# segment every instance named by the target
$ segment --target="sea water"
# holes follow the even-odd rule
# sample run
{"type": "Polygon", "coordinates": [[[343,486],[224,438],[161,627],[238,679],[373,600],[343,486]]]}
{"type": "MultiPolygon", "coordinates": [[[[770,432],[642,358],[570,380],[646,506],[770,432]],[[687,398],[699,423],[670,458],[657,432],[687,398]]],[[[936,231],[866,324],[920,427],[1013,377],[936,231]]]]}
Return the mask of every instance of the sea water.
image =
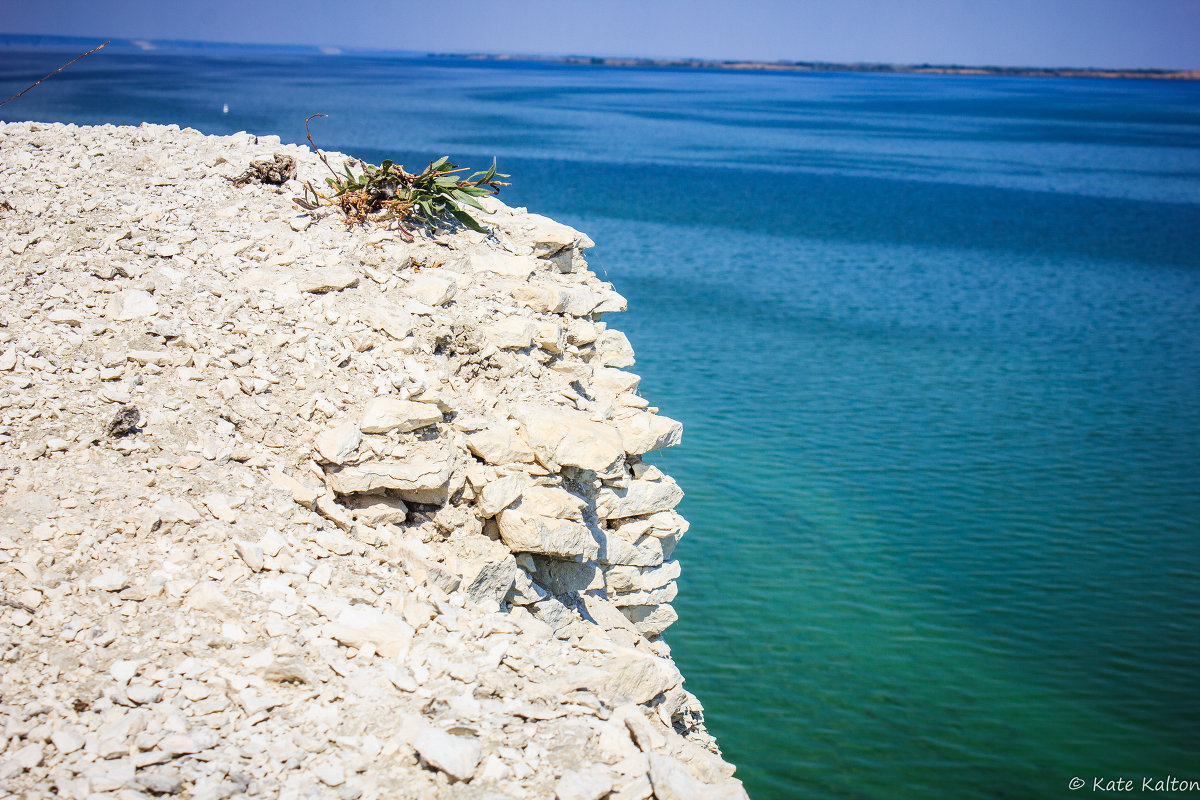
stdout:
{"type": "MultiPolygon", "coordinates": [[[[443,154],[476,168],[497,157],[513,180],[502,199],[575,225],[596,239],[591,266],[629,299],[629,312],[613,320],[634,342],[646,397],[685,426],[684,446],[653,457],[683,485],[692,532],[681,542],[680,621],[666,634],[690,688],[706,704],[708,724],[755,798],[1032,798],[1072,796],[1073,781],[1131,779],[1200,778],[1200,83],[1077,79],[647,70],[426,58],[228,52],[97,53],[0,110],[7,119],[191,126],[210,134],[247,130],[302,143],[309,114],[317,144],[376,162],[390,156],[414,169],[443,154]]],[[[0,51],[0,95],[8,96],[64,61],[64,52],[0,51]]]]}

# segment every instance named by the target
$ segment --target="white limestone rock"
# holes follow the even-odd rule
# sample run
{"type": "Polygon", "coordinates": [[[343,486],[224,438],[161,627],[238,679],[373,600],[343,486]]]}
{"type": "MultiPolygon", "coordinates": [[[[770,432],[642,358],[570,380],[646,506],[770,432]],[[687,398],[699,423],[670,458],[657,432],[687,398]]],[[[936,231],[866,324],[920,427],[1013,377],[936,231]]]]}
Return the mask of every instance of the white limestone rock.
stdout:
{"type": "Polygon", "coordinates": [[[683,679],[675,665],[670,661],[629,648],[618,647],[606,656],[603,666],[595,670],[584,671],[573,680],[569,679],[565,686],[590,689],[611,705],[619,698],[626,698],[636,704],[646,703],[663,693],[681,684],[683,679]]]}
{"type": "Polygon", "coordinates": [[[602,366],[619,368],[633,365],[635,361],[633,349],[624,333],[612,329],[603,331],[593,343],[594,351],[593,360],[602,366]]]}
{"type": "Polygon", "coordinates": [[[644,535],[635,541],[631,542],[606,530],[599,530],[596,537],[599,545],[596,558],[599,563],[605,565],[628,565],[642,567],[654,567],[663,563],[665,556],[661,540],[655,537],[644,535]]]}
{"type": "Polygon", "coordinates": [[[482,516],[486,518],[493,517],[501,511],[516,502],[531,481],[525,473],[514,473],[489,482],[482,489],[479,499],[479,506],[482,516]]]}
{"type": "Polygon", "coordinates": [[[655,636],[660,635],[671,625],[678,620],[678,613],[669,605],[635,606],[621,607],[621,611],[638,629],[644,636],[655,636]]]}
{"type": "Polygon", "coordinates": [[[680,562],[673,560],[666,560],[658,566],[645,567],[621,564],[610,566],[605,570],[605,581],[610,592],[627,595],[631,593],[649,592],[669,585],[681,575],[680,562]]]}
{"type": "Polygon", "coordinates": [[[567,309],[569,301],[568,295],[561,287],[539,283],[513,283],[504,284],[504,288],[516,302],[536,312],[543,313],[560,313],[567,309]]]}
{"type": "Polygon", "coordinates": [[[222,620],[230,620],[238,616],[236,608],[219,584],[211,580],[206,580],[195,585],[187,594],[186,607],[210,614],[222,620]]]}
{"type": "Polygon", "coordinates": [[[212,258],[217,259],[229,256],[237,255],[251,247],[255,243],[250,239],[241,239],[239,240],[223,241],[210,248],[208,253],[212,258]]]}
{"type": "Polygon", "coordinates": [[[597,324],[585,319],[575,319],[570,321],[568,328],[568,342],[578,347],[582,347],[593,343],[601,332],[600,328],[597,324]]]}
{"type": "Polygon", "coordinates": [[[611,473],[622,463],[625,453],[619,432],[612,426],[592,420],[584,413],[548,403],[520,403],[513,408],[513,416],[521,423],[527,440],[540,460],[544,463],[573,466],[603,474],[611,473]]]}
{"type": "Polygon", "coordinates": [[[683,427],[681,423],[667,417],[645,412],[633,412],[616,417],[614,421],[619,431],[625,452],[632,455],[639,455],[656,450],[678,445],[681,441],[683,427]]]}
{"type": "Polygon", "coordinates": [[[505,425],[497,424],[465,436],[467,446],[472,453],[489,464],[502,465],[517,463],[533,463],[535,455],[533,451],[520,435],[505,425]]]}
{"type": "Polygon", "coordinates": [[[156,315],[159,310],[159,305],[153,296],[149,292],[138,289],[123,289],[113,297],[113,302],[109,305],[108,316],[118,321],[128,321],[142,319],[156,315]]]}
{"type": "Polygon", "coordinates": [[[585,592],[604,588],[604,574],[596,564],[589,562],[564,561],[564,559],[535,556],[534,560],[536,567],[531,577],[541,586],[556,595],[565,595],[571,592],[585,592]]]}
{"type": "Polygon", "coordinates": [[[566,332],[562,326],[550,323],[540,324],[535,333],[533,342],[541,349],[554,355],[562,355],[566,348],[566,332]]]}
{"type": "Polygon", "coordinates": [[[0,285],[0,444],[13,462],[0,476],[0,559],[9,600],[27,607],[0,608],[14,653],[50,653],[50,663],[20,657],[0,670],[13,700],[0,740],[0,781],[13,796],[97,797],[184,794],[213,798],[247,793],[389,797],[396,793],[584,797],[647,800],[653,794],[648,753],[670,755],[698,781],[737,793],[728,765],[698,749],[711,742],[660,641],[651,641],[671,620],[678,565],[667,557],[687,523],[667,507],[675,499],[661,473],[633,456],[678,438],[673,423],[649,417],[634,374],[606,365],[632,356],[598,318],[626,302],[585,268],[583,235],[484,197],[493,234],[415,228],[413,243],[381,225],[347,227],[327,209],[296,219],[290,193],[224,180],[277,151],[297,158],[299,180],[322,180],[318,156],[272,137],[210,137],[179,128],[0,123],[0,187],[12,203],[0,241],[20,279],[0,285]],[[423,403],[427,427],[363,434],[356,422],[376,396],[423,403]],[[412,756],[424,716],[479,750],[457,764],[431,746],[412,756]],[[115,404],[135,406],[143,419],[137,436],[107,437],[115,404]],[[82,169],[95,180],[62,180],[82,169]],[[654,704],[621,706],[618,696],[654,704]],[[71,706],[82,690],[91,707],[71,706]]]}
{"type": "Polygon", "coordinates": [[[471,601],[478,604],[490,599],[498,603],[503,600],[516,580],[518,569],[515,559],[511,555],[507,555],[498,561],[484,563],[465,584],[465,592],[471,601]]]}
{"type": "Polygon", "coordinates": [[[544,599],[547,595],[546,591],[535,584],[524,569],[518,569],[515,576],[513,585],[505,599],[515,606],[526,606],[544,599]]]}
{"type": "Polygon", "coordinates": [[[654,513],[645,519],[650,528],[645,532],[662,539],[677,536],[681,536],[689,530],[690,522],[673,510],[654,513]]]}
{"type": "Polygon", "coordinates": [[[614,787],[612,776],[607,770],[596,768],[579,770],[570,770],[563,774],[555,786],[555,800],[599,800],[610,795],[614,787]]]}
{"type": "Polygon", "coordinates": [[[308,293],[323,293],[337,291],[359,285],[360,275],[355,271],[345,267],[327,267],[322,269],[310,271],[298,276],[297,283],[300,291],[308,293]]]}
{"type": "Polygon", "coordinates": [[[365,525],[372,527],[391,524],[402,525],[407,520],[408,508],[401,498],[373,495],[364,496],[352,496],[346,500],[346,506],[350,511],[355,520],[365,525]]]}
{"type": "Polygon", "coordinates": [[[264,566],[264,553],[261,544],[239,540],[235,540],[234,545],[235,551],[252,572],[261,572],[264,566]]]}
{"type": "Polygon", "coordinates": [[[184,500],[168,497],[164,497],[154,503],[150,510],[164,522],[178,521],[187,524],[191,524],[200,521],[200,515],[191,504],[184,500]]]}
{"type": "Polygon", "coordinates": [[[61,755],[67,755],[81,749],[86,743],[86,739],[75,730],[70,728],[62,728],[53,732],[50,737],[52,742],[57,750],[61,755]]]}
{"type": "Polygon", "coordinates": [[[575,610],[565,604],[557,597],[552,594],[549,594],[535,602],[529,604],[526,608],[533,613],[538,620],[548,625],[553,634],[557,638],[566,640],[575,637],[582,637],[590,630],[575,610]]]}
{"type": "Polygon", "coordinates": [[[410,575],[419,580],[436,586],[448,593],[456,590],[461,584],[460,577],[435,561],[436,554],[426,545],[417,538],[398,536],[391,541],[386,550],[386,559],[389,563],[401,565],[410,575]]]}
{"type": "Polygon", "coordinates": [[[668,604],[676,599],[678,592],[677,584],[672,582],[664,586],[651,590],[639,591],[623,594],[618,594],[610,599],[617,607],[634,606],[644,606],[668,604]]]}
{"type": "Polygon", "coordinates": [[[412,333],[414,326],[412,316],[404,312],[386,308],[378,304],[365,304],[353,310],[354,315],[370,328],[384,333],[398,341],[403,341],[412,333]]]}
{"type": "Polygon", "coordinates": [[[314,508],[319,494],[315,488],[288,475],[277,469],[272,469],[267,474],[273,485],[290,492],[295,502],[309,508],[314,508]]]}
{"type": "Polygon", "coordinates": [[[81,326],[83,319],[83,315],[78,311],[70,309],[57,309],[50,311],[47,315],[47,319],[51,322],[76,327],[81,326]]]}
{"type": "Polygon", "coordinates": [[[118,592],[125,588],[128,584],[129,579],[127,574],[121,570],[109,568],[103,570],[101,573],[89,581],[88,587],[97,590],[111,592],[118,592]]]}
{"type": "Polygon", "coordinates": [[[525,218],[526,228],[524,238],[533,246],[534,254],[540,258],[550,257],[567,248],[587,249],[595,244],[585,235],[566,225],[541,215],[529,214],[525,218]]]}
{"type": "Polygon", "coordinates": [[[374,397],[365,407],[358,426],[363,433],[380,434],[392,431],[405,432],[418,429],[442,421],[443,416],[441,410],[434,404],[401,400],[389,397],[374,397]]]}
{"type": "Polygon", "coordinates": [[[640,381],[640,376],[626,371],[610,367],[603,366],[595,368],[591,383],[593,390],[598,394],[613,399],[621,395],[635,392],[640,381]]]}
{"type": "Polygon", "coordinates": [[[126,696],[128,700],[136,705],[146,705],[159,702],[163,696],[163,691],[160,687],[139,684],[128,686],[126,690],[126,696]]]}
{"type": "Polygon", "coordinates": [[[393,490],[403,499],[410,502],[443,504],[449,499],[450,483],[455,463],[453,457],[438,448],[415,449],[404,461],[370,461],[350,466],[329,468],[326,474],[330,487],[339,494],[373,493],[383,490],[393,490]]]}
{"type": "Polygon", "coordinates": [[[415,631],[403,618],[366,605],[354,605],[346,608],[335,620],[324,627],[323,634],[343,645],[360,649],[370,644],[376,652],[387,658],[395,658],[408,652],[415,631]]]}
{"type": "Polygon", "coordinates": [[[475,736],[456,736],[432,725],[425,723],[412,743],[413,748],[424,762],[445,773],[455,781],[470,781],[482,756],[482,748],[475,736]]]}
{"type": "Polygon", "coordinates": [[[649,777],[657,800],[750,800],[740,782],[732,779],[724,781],[717,785],[705,783],[691,773],[683,763],[669,755],[654,753],[649,755],[650,764],[649,777]]]}
{"type": "Polygon", "coordinates": [[[154,364],[160,366],[164,366],[170,363],[172,359],[172,355],[165,351],[130,350],[127,354],[127,359],[141,365],[154,364]]]}
{"type": "Polygon", "coordinates": [[[641,568],[629,565],[614,565],[608,567],[604,572],[605,583],[610,592],[622,593],[636,591],[641,588],[641,568]]]}
{"type": "Polygon", "coordinates": [[[44,751],[41,743],[33,742],[23,746],[10,749],[9,755],[0,765],[0,781],[12,778],[36,767],[42,763],[44,755],[44,751]]]}
{"type": "Polygon", "coordinates": [[[451,301],[457,292],[457,285],[455,281],[432,274],[422,273],[415,276],[407,285],[406,290],[410,295],[421,302],[434,307],[441,306],[451,301]]]}
{"type": "Polygon", "coordinates": [[[508,317],[499,322],[484,326],[481,330],[481,334],[485,340],[500,349],[511,349],[520,350],[530,347],[538,330],[538,325],[534,321],[519,317],[508,317]]]}
{"type": "Polygon", "coordinates": [[[313,773],[323,784],[335,788],[345,783],[345,771],[342,765],[338,764],[321,764],[313,767],[313,773]]]}
{"type": "Polygon", "coordinates": [[[602,519],[614,519],[651,514],[672,509],[683,499],[683,492],[672,478],[664,476],[659,480],[634,480],[629,482],[627,488],[616,488],[606,487],[600,490],[596,503],[597,514],[602,519]]]}
{"type": "Polygon", "coordinates": [[[323,431],[317,436],[314,443],[319,456],[324,462],[334,464],[343,464],[351,458],[357,450],[361,442],[362,438],[359,426],[352,421],[345,421],[338,425],[323,431]]]}
{"type": "Polygon", "coordinates": [[[650,800],[653,796],[653,790],[647,772],[629,777],[618,783],[610,795],[608,800],[650,800]]]}
{"type": "Polygon", "coordinates": [[[579,318],[591,315],[594,311],[605,299],[605,295],[583,286],[563,286],[560,291],[567,299],[563,310],[570,316],[579,318]]]}
{"type": "Polygon", "coordinates": [[[534,271],[538,264],[527,257],[496,251],[490,251],[483,253],[473,253],[470,258],[470,266],[476,272],[490,273],[509,278],[527,279],[534,271]]]}
{"type": "Polygon", "coordinates": [[[524,512],[553,518],[583,521],[583,511],[588,504],[585,500],[558,486],[531,485],[523,489],[518,508],[524,512]]]}
{"type": "Polygon", "coordinates": [[[109,676],[120,685],[126,684],[137,674],[139,669],[144,662],[144,659],[119,659],[111,663],[108,672],[109,676]]]}
{"type": "Polygon", "coordinates": [[[582,523],[567,519],[559,519],[526,512],[518,506],[505,509],[496,516],[500,535],[505,544],[514,552],[538,553],[568,559],[580,558],[595,559],[599,552],[599,547],[589,528],[582,523]]]}
{"type": "Polygon", "coordinates": [[[651,590],[666,586],[680,577],[681,573],[681,564],[676,560],[668,560],[657,567],[641,570],[638,588],[644,590],[651,590]]]}

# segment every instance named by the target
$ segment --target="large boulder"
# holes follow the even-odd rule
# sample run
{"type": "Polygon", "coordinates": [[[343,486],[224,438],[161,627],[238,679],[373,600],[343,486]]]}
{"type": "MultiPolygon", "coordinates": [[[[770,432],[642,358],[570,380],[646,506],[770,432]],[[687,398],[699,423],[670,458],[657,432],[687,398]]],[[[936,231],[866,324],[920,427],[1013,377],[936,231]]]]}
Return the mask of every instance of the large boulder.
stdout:
{"type": "Polygon", "coordinates": [[[500,535],[505,544],[514,552],[538,553],[565,559],[596,559],[600,549],[589,528],[579,521],[549,517],[523,510],[519,503],[500,512],[496,518],[500,535]]]}
{"type": "Polygon", "coordinates": [[[671,625],[678,620],[678,615],[670,605],[664,604],[660,605],[636,606],[621,607],[621,611],[635,626],[644,636],[653,636],[660,635],[671,625]]]}
{"type": "Polygon", "coordinates": [[[617,698],[626,698],[635,703],[645,703],[681,684],[683,679],[673,662],[629,648],[614,648],[601,668],[581,672],[565,682],[562,688],[590,689],[609,705],[614,705],[617,698]]]}
{"type": "Polygon", "coordinates": [[[614,418],[621,436],[622,444],[627,454],[638,455],[679,444],[682,438],[682,424],[670,418],[642,411],[632,411],[614,418]]]}
{"type": "Polygon", "coordinates": [[[502,465],[517,463],[530,463],[534,461],[534,452],[530,447],[518,434],[502,424],[496,424],[465,436],[467,447],[476,456],[489,464],[502,465]]]}
{"type": "Polygon", "coordinates": [[[594,421],[585,413],[554,404],[529,402],[517,404],[513,410],[513,415],[523,427],[525,436],[538,458],[544,463],[572,466],[606,475],[615,472],[626,455],[619,431],[611,425],[594,421]]]}
{"type": "Polygon", "coordinates": [[[667,475],[658,480],[633,480],[624,488],[605,487],[599,492],[596,503],[597,514],[602,519],[617,519],[651,514],[672,509],[683,499],[683,492],[675,481],[667,475]]]}
{"type": "Polygon", "coordinates": [[[479,332],[485,340],[499,349],[511,349],[520,350],[530,347],[538,330],[538,324],[531,320],[517,316],[512,316],[499,321],[482,327],[479,332]]]}
{"type": "Polygon", "coordinates": [[[411,447],[403,458],[390,461],[369,461],[350,466],[327,466],[326,476],[331,488],[339,494],[375,493],[384,490],[392,490],[407,502],[445,504],[452,493],[452,482],[456,461],[453,451],[436,445],[422,444],[411,447]]]}

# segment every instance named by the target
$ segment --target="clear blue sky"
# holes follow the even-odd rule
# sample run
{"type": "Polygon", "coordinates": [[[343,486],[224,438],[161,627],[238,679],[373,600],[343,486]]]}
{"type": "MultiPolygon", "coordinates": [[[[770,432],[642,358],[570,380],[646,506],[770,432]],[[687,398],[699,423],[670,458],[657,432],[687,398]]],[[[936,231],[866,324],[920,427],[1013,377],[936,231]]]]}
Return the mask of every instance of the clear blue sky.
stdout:
{"type": "Polygon", "coordinates": [[[447,52],[494,52],[774,60],[803,60],[1049,66],[1200,68],[1200,0],[419,0],[4,0],[0,32],[128,38],[307,44],[447,52]]]}

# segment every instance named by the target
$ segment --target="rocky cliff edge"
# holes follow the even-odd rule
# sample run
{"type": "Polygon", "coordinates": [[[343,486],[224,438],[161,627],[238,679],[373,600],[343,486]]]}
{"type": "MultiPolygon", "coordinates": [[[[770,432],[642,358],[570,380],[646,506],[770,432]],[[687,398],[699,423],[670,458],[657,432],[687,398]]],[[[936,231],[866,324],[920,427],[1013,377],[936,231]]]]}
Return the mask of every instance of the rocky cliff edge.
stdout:
{"type": "Polygon", "coordinates": [[[253,161],[282,153],[298,160],[299,179],[321,184],[324,168],[310,150],[244,134],[218,138],[171,126],[112,127],[12,123],[0,125],[0,795],[31,798],[268,797],[685,800],[746,797],[709,734],[661,635],[672,622],[679,565],[670,555],[688,525],[673,509],[683,493],[642,454],[678,443],[682,429],[639,397],[628,339],[600,319],[626,302],[586,268],[587,237],[561,224],[488,198],[487,235],[459,229],[422,229],[411,244],[384,226],[348,228],[336,212],[297,210],[298,183],[237,186],[231,181],[253,161]]]}

